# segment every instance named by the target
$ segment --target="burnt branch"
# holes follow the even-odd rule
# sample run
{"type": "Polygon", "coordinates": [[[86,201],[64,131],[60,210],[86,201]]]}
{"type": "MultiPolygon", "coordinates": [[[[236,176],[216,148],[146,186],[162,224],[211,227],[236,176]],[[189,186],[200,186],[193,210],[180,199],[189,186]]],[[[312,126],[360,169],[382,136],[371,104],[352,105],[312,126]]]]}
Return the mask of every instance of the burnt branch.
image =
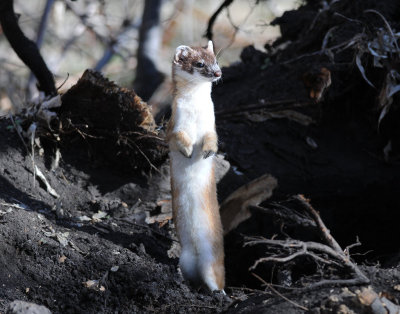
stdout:
{"type": "Polygon", "coordinates": [[[343,250],[337,242],[332,236],[330,233],[329,229],[326,227],[318,213],[310,204],[308,199],[307,199],[302,195],[297,195],[293,198],[295,199],[301,203],[301,204],[311,216],[314,221],[316,222],[320,235],[322,236],[329,246],[333,248],[336,252],[341,252],[341,253],[345,252],[343,250]]]}
{"type": "Polygon", "coordinates": [[[13,7],[13,0],[4,0],[0,5],[0,23],[4,33],[11,46],[20,58],[30,69],[38,80],[38,89],[42,91],[47,95],[56,95],[57,93],[53,75],[48,68],[39,51],[35,43],[26,37],[20,28],[13,7]]]}
{"type": "Polygon", "coordinates": [[[208,40],[212,40],[213,38],[213,33],[212,29],[215,22],[217,18],[224,8],[228,8],[233,2],[235,0],[225,0],[220,6],[214,13],[209,20],[205,36],[208,40]]]}
{"type": "Polygon", "coordinates": [[[357,243],[348,246],[344,251],[330,233],[329,229],[326,227],[319,214],[312,206],[309,201],[302,195],[296,195],[293,199],[299,202],[304,209],[306,215],[302,215],[295,210],[282,206],[273,209],[256,206],[251,206],[251,210],[256,210],[303,227],[313,228],[319,234],[326,244],[310,241],[303,241],[289,238],[284,240],[274,239],[268,239],[261,237],[246,237],[245,246],[266,245],[274,250],[274,253],[269,256],[263,257],[256,260],[249,270],[254,270],[259,264],[267,262],[280,263],[286,263],[294,260],[302,256],[308,256],[317,263],[336,267],[338,269],[343,269],[352,274],[352,278],[346,279],[335,279],[329,280],[323,279],[318,282],[308,285],[304,289],[312,289],[324,286],[359,285],[368,284],[369,280],[359,268],[351,259],[349,255],[349,248],[361,245],[357,238],[357,243]]]}

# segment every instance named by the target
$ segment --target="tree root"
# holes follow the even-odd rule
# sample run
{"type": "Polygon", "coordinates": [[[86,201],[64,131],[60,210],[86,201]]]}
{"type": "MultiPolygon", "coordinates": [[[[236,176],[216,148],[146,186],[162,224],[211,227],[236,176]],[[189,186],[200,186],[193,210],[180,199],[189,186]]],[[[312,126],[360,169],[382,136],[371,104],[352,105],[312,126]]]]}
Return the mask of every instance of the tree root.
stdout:
{"type": "Polygon", "coordinates": [[[370,281],[355,263],[351,260],[349,252],[350,248],[360,245],[359,241],[343,250],[330,233],[329,229],[326,227],[319,214],[312,206],[309,201],[302,195],[297,195],[293,198],[301,205],[305,212],[303,215],[296,211],[281,205],[281,212],[277,209],[264,208],[259,206],[251,206],[251,209],[263,212],[288,221],[299,226],[315,229],[326,244],[310,241],[307,242],[288,238],[284,240],[273,239],[269,239],[261,237],[246,237],[245,246],[251,246],[265,244],[278,250],[280,254],[274,254],[270,256],[260,258],[248,269],[252,272],[259,264],[267,262],[280,263],[285,263],[292,261],[301,256],[307,256],[314,260],[318,264],[328,265],[337,269],[343,269],[347,271],[351,274],[351,278],[341,279],[323,279],[318,282],[305,286],[301,289],[310,290],[325,286],[334,286],[367,285],[370,281]]]}

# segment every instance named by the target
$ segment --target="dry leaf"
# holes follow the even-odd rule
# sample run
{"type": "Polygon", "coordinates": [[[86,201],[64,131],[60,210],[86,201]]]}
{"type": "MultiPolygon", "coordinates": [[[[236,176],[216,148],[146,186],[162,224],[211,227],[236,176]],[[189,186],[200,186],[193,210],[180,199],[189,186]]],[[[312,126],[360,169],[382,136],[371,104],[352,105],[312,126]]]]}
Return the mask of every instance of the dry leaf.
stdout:
{"type": "Polygon", "coordinates": [[[56,233],[56,237],[60,244],[64,247],[68,245],[68,241],[67,237],[69,236],[69,232],[64,232],[66,233],[56,233]]]}
{"type": "Polygon", "coordinates": [[[92,219],[89,217],[85,215],[78,217],[78,221],[79,220],[83,222],[91,221],[92,219]]]}
{"type": "Polygon", "coordinates": [[[119,267],[120,266],[112,266],[110,270],[113,272],[114,272],[118,271],[119,267]]]}
{"type": "Polygon", "coordinates": [[[59,198],[59,196],[57,192],[52,188],[42,172],[35,164],[34,169],[36,174],[38,178],[40,178],[45,185],[46,187],[47,192],[53,196],[53,197],[58,198],[59,198]]]}
{"type": "Polygon", "coordinates": [[[390,107],[389,103],[388,105],[384,106],[382,110],[378,119],[378,130],[380,126],[380,124],[382,120],[386,115],[389,111],[390,107]]]}
{"type": "Polygon", "coordinates": [[[306,137],[306,142],[311,148],[316,149],[318,148],[318,146],[314,139],[313,139],[310,137],[306,137]]]}
{"type": "Polygon", "coordinates": [[[331,73],[327,68],[323,67],[317,70],[312,70],[308,72],[303,75],[303,81],[306,87],[310,88],[309,96],[317,102],[321,99],[324,92],[331,84],[331,73]]]}
{"type": "Polygon", "coordinates": [[[64,263],[67,258],[65,255],[63,255],[59,257],[58,260],[59,263],[64,263]]]}
{"type": "Polygon", "coordinates": [[[356,64],[362,76],[367,83],[374,88],[376,87],[369,81],[370,80],[366,77],[365,70],[365,69],[361,62],[361,57],[363,54],[364,53],[360,51],[356,56],[356,64]]]}
{"type": "Polygon", "coordinates": [[[358,293],[356,292],[358,298],[361,304],[369,306],[376,300],[374,299],[378,298],[378,294],[370,287],[366,288],[363,288],[362,291],[358,291],[358,293]]]}
{"type": "Polygon", "coordinates": [[[385,146],[383,150],[384,155],[384,159],[387,163],[389,161],[390,153],[392,150],[392,144],[390,140],[389,141],[386,146],[385,146]]]}
{"type": "Polygon", "coordinates": [[[94,222],[99,221],[107,216],[107,213],[103,211],[98,211],[96,214],[92,215],[92,218],[94,222]]]}
{"type": "Polygon", "coordinates": [[[99,284],[99,280],[89,280],[85,282],[83,282],[83,283],[86,288],[93,289],[97,289],[99,284]]]}
{"type": "Polygon", "coordinates": [[[172,212],[168,212],[170,213],[162,213],[158,215],[152,216],[146,218],[145,221],[148,224],[152,224],[158,222],[158,223],[162,223],[167,222],[172,219],[172,212]]]}

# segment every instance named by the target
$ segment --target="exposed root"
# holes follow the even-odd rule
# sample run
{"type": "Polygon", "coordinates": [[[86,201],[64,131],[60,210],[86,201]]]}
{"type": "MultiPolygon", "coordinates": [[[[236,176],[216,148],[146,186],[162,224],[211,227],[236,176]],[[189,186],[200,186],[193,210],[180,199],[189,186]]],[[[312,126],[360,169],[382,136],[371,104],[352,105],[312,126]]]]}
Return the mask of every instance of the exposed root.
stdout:
{"type": "Polygon", "coordinates": [[[274,239],[268,239],[261,237],[246,237],[245,246],[251,246],[263,244],[277,249],[278,253],[256,260],[249,270],[255,270],[259,264],[267,262],[280,263],[286,263],[294,260],[301,256],[307,256],[313,260],[318,264],[324,265],[328,265],[337,269],[346,269],[353,277],[346,279],[323,279],[318,282],[305,286],[303,289],[309,290],[324,286],[361,285],[369,284],[369,280],[355,263],[351,260],[349,252],[350,248],[361,245],[359,241],[347,247],[344,251],[330,233],[329,229],[325,225],[318,213],[303,195],[297,195],[293,198],[300,203],[304,209],[307,216],[302,215],[296,211],[286,207],[282,206],[282,214],[276,209],[269,209],[258,206],[251,206],[253,210],[261,211],[302,227],[312,228],[319,233],[325,244],[311,241],[307,242],[289,238],[284,240],[274,239]]]}

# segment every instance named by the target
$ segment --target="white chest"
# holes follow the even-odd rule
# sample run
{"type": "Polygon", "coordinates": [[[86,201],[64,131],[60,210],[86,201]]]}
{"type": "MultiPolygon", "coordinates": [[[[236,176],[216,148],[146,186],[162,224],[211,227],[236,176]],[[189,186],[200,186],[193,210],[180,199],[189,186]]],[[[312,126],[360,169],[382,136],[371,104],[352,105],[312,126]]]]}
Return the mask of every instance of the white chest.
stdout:
{"type": "Polygon", "coordinates": [[[205,84],[184,93],[178,94],[175,99],[175,131],[183,130],[189,134],[195,143],[202,139],[205,133],[214,131],[215,121],[213,103],[211,99],[211,84],[205,84]]]}

